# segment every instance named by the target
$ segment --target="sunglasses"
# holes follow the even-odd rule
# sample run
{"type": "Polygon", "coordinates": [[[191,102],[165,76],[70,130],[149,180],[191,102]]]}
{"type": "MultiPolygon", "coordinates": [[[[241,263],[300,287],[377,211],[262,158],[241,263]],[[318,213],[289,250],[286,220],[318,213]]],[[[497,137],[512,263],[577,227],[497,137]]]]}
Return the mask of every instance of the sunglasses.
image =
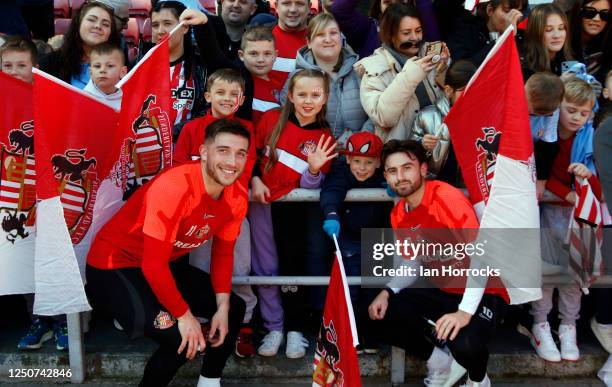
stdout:
{"type": "Polygon", "coordinates": [[[601,19],[601,20],[607,22],[609,19],[609,10],[598,10],[592,7],[582,7],[580,13],[581,17],[588,19],[593,19],[595,18],[598,13],[601,19]]]}

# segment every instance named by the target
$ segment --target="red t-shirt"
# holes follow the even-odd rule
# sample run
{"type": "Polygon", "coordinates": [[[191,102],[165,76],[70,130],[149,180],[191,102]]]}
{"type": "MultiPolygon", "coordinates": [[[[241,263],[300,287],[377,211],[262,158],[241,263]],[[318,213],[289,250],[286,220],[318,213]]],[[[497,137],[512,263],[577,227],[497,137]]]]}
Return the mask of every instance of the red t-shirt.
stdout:
{"type": "MultiPolygon", "coordinates": [[[[199,147],[204,143],[205,132],[208,125],[218,120],[220,118],[215,118],[209,110],[205,116],[192,120],[185,124],[182,129],[174,149],[173,160],[173,165],[177,165],[189,161],[200,159],[199,147]]],[[[248,121],[232,116],[226,118],[238,121],[247,128],[251,136],[247,162],[244,171],[239,179],[245,188],[249,186],[248,185],[256,158],[253,130],[253,125],[248,121]]]]}
{"type": "Polygon", "coordinates": [[[307,29],[300,31],[293,31],[289,32],[283,30],[277,25],[273,28],[272,32],[275,38],[276,46],[278,53],[277,57],[274,63],[273,68],[270,74],[279,78],[283,85],[284,85],[290,73],[295,70],[295,63],[298,50],[307,44],[306,38],[307,34],[307,29]]]}
{"type": "MultiPolygon", "coordinates": [[[[256,145],[258,150],[263,150],[263,156],[261,161],[262,179],[265,185],[269,188],[271,195],[269,200],[273,201],[299,187],[301,176],[308,169],[307,154],[307,148],[312,145],[316,146],[321,136],[332,136],[330,129],[326,127],[319,127],[315,124],[311,124],[302,128],[289,120],[283,129],[277,144],[276,151],[278,155],[278,160],[269,171],[264,170],[269,159],[268,138],[275,126],[280,116],[280,110],[276,109],[269,111],[263,115],[256,129],[256,145]]],[[[321,168],[321,172],[328,173],[331,166],[331,160],[321,168]]]]}
{"type": "Polygon", "coordinates": [[[263,114],[269,110],[280,107],[279,100],[280,93],[284,85],[283,81],[279,78],[277,74],[270,74],[268,81],[253,75],[254,89],[254,94],[252,106],[252,113],[253,125],[256,126],[263,114]]]}
{"type": "Polygon", "coordinates": [[[141,267],[152,289],[162,305],[178,318],[189,308],[179,293],[167,263],[176,259],[210,240],[214,239],[211,266],[211,282],[216,293],[229,293],[231,289],[231,280],[233,264],[233,248],[247,210],[248,202],[242,185],[236,184],[226,187],[219,199],[214,199],[206,193],[200,162],[190,162],[163,171],[150,182],[139,189],[98,233],[87,257],[88,265],[101,269],[111,269],[141,267]],[[169,253],[162,256],[145,254],[145,241],[146,237],[169,246],[169,253]]]}
{"type": "MultiPolygon", "coordinates": [[[[472,205],[462,192],[456,188],[444,182],[435,180],[428,180],[425,186],[425,191],[421,203],[415,208],[408,212],[405,200],[401,199],[392,210],[391,217],[392,226],[399,239],[411,235],[420,238],[424,237],[429,243],[465,243],[473,241],[479,228],[479,224],[472,205]]],[[[498,278],[489,278],[485,293],[499,295],[509,303],[509,299],[506,289],[498,278]]],[[[458,260],[453,259],[453,268],[469,268],[469,259],[458,260]]],[[[453,293],[463,294],[465,288],[455,287],[441,287],[442,290],[453,293]]],[[[465,277],[461,281],[465,287],[465,277]]],[[[454,284],[460,281],[453,281],[454,284]]]]}

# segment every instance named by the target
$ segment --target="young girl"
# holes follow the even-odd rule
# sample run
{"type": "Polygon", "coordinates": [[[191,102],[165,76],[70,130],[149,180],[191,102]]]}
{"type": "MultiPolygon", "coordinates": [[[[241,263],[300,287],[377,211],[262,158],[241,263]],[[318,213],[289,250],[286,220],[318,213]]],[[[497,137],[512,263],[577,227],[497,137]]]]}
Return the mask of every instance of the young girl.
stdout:
{"type": "MultiPolygon", "coordinates": [[[[288,89],[288,100],[281,110],[271,110],[263,115],[256,129],[255,140],[258,151],[263,152],[260,162],[260,174],[252,179],[252,195],[260,203],[252,203],[249,210],[253,246],[252,269],[255,275],[268,276],[279,275],[303,275],[308,271],[308,247],[305,242],[312,211],[320,211],[317,203],[269,203],[297,188],[318,188],[329,170],[336,146],[325,118],[327,100],[329,93],[329,78],[324,72],[313,70],[300,70],[290,79],[288,89]]],[[[284,308],[282,306],[278,287],[260,286],[259,291],[259,302],[264,325],[269,331],[258,350],[261,356],[275,356],[283,340],[283,327],[287,330],[286,356],[290,358],[303,358],[308,343],[302,333],[306,319],[303,290],[293,286],[285,287],[284,308]]]]}
{"type": "Polygon", "coordinates": [[[435,175],[438,180],[444,181],[455,186],[459,186],[461,176],[458,169],[458,164],[450,140],[450,135],[446,126],[442,124],[451,107],[463,92],[469,81],[476,71],[475,65],[467,60],[458,60],[449,67],[445,74],[444,87],[445,95],[440,97],[434,104],[426,107],[419,112],[413,125],[412,138],[421,142],[426,151],[430,154],[429,171],[435,175]]]}
{"type": "Polygon", "coordinates": [[[529,15],[524,45],[523,54],[521,58],[523,70],[523,76],[526,81],[530,76],[536,72],[551,72],[559,76],[562,71],[562,62],[572,60],[572,56],[569,42],[568,27],[568,22],[566,17],[562,10],[553,4],[542,4],[535,7],[529,15]]]}
{"type": "MultiPolygon", "coordinates": [[[[540,209],[541,226],[543,234],[542,241],[542,256],[544,261],[564,267],[568,267],[568,251],[564,241],[576,199],[576,193],[573,187],[574,177],[589,178],[594,174],[594,166],[588,156],[589,152],[584,150],[591,146],[587,138],[592,138],[593,127],[586,124],[592,113],[596,98],[592,86],[587,82],[575,76],[570,76],[564,80],[565,93],[561,104],[558,131],[559,152],[554,160],[550,177],[545,186],[557,199],[557,203],[542,203],[540,209]]],[[[561,352],[557,347],[552,337],[547,317],[552,309],[553,288],[542,289],[542,298],[532,303],[531,313],[534,318],[531,341],[538,355],[544,359],[553,362],[564,360],[575,361],[579,359],[579,350],[577,346],[575,322],[578,318],[581,304],[581,291],[577,284],[568,284],[559,288],[559,311],[561,323],[559,327],[559,337],[561,344],[561,352]]],[[[599,185],[594,181],[590,184],[594,187],[599,185]]]]}

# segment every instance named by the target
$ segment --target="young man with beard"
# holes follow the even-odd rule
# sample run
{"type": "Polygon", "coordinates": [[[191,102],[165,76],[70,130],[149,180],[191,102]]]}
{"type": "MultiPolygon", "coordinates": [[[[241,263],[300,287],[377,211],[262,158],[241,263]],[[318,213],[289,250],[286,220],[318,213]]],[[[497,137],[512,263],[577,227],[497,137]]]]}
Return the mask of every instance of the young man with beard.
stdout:
{"type": "MultiPolygon", "coordinates": [[[[464,283],[450,287],[448,282],[439,288],[408,288],[415,278],[407,276],[393,278],[370,305],[368,310],[372,325],[370,332],[377,332],[382,340],[405,349],[422,358],[427,360],[428,376],[425,380],[426,386],[451,386],[468,370],[467,386],[490,386],[490,381],[486,374],[488,358],[488,342],[496,325],[503,313],[509,300],[505,287],[491,288],[497,284],[490,279],[486,288],[466,288],[464,283]],[[451,356],[431,342],[438,340],[439,345],[444,340],[450,350],[451,356]],[[435,324],[435,337],[431,337],[425,332],[431,329],[426,324],[435,324]]],[[[479,225],[471,204],[461,191],[444,182],[424,179],[427,173],[427,158],[424,150],[420,144],[411,140],[391,140],[383,147],[382,158],[385,177],[389,186],[401,199],[394,208],[391,215],[391,223],[397,237],[418,234],[446,238],[448,234],[463,234],[478,229],[479,225]]],[[[429,266],[432,262],[425,263],[425,257],[419,255],[419,259],[403,259],[402,265],[411,266],[421,264],[429,266]]],[[[459,241],[466,238],[459,236],[459,241]]]]}
{"type": "Polygon", "coordinates": [[[87,274],[89,293],[95,307],[108,310],[132,339],[144,335],[156,341],[159,346],[147,363],[140,386],[166,386],[185,362],[194,358],[197,352],[205,352],[198,387],[220,386],[220,377],[227,359],[233,350],[235,341],[245,310],[245,302],[231,292],[231,283],[234,245],[247,210],[247,195],[242,185],[235,183],[244,169],[247,160],[250,137],[248,130],[238,122],[222,118],[208,126],[200,152],[201,160],[186,163],[166,170],[136,192],[119,211],[98,233],[87,258],[87,274]],[[190,251],[209,241],[213,243],[210,275],[190,265],[183,257],[190,251]],[[196,316],[211,320],[210,332],[205,338],[196,316]]]}

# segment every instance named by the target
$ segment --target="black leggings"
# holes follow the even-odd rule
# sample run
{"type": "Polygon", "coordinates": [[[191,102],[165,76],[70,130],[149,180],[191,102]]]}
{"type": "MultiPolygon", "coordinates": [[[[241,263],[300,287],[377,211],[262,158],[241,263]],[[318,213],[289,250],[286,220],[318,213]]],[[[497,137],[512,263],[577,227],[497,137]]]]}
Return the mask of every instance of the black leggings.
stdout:
{"type": "MultiPolygon", "coordinates": [[[[424,360],[428,359],[433,351],[435,338],[434,329],[425,319],[435,322],[444,314],[456,312],[463,295],[445,292],[438,289],[408,288],[395,295],[390,297],[387,311],[383,320],[370,321],[371,326],[368,332],[376,334],[380,340],[405,349],[410,353],[424,360]]],[[[475,314],[466,327],[462,328],[455,339],[446,343],[457,362],[465,367],[471,380],[482,381],[486,373],[489,354],[488,344],[496,325],[504,315],[506,307],[506,302],[497,296],[485,294],[475,314]]]]}
{"type": "MultiPolygon", "coordinates": [[[[187,360],[185,356],[186,350],[181,354],[176,354],[182,340],[177,322],[169,322],[157,316],[169,316],[153,293],[140,268],[126,268],[110,270],[102,270],[87,266],[88,291],[94,306],[106,310],[116,319],[131,338],[146,336],[157,342],[159,347],[148,360],[140,386],[167,386],[178,370],[187,360]]],[[[184,260],[171,264],[171,270],[180,292],[195,316],[211,319],[217,308],[215,294],[208,274],[190,265],[184,260]]],[[[222,345],[215,348],[208,346],[204,353],[201,375],[210,378],[220,378],[228,357],[232,354],[239,328],[245,312],[245,303],[241,298],[232,293],[230,299],[229,322],[229,331],[222,345]]]]}

